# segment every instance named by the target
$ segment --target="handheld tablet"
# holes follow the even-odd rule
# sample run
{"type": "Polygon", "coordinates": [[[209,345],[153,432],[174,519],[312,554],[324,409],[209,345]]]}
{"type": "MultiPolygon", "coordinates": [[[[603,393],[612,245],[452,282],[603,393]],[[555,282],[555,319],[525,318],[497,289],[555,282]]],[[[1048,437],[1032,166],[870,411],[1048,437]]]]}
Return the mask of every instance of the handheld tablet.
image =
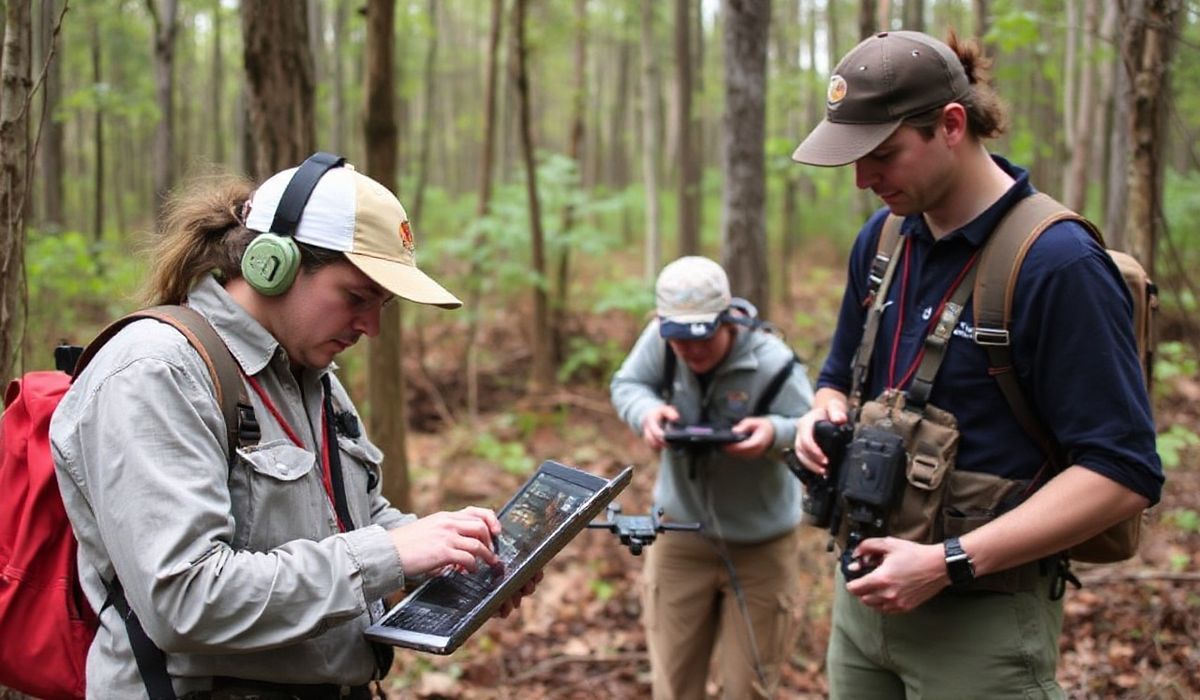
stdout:
{"type": "Polygon", "coordinates": [[[735,432],[729,428],[699,424],[686,426],[670,423],[664,428],[664,440],[668,443],[677,445],[698,444],[726,444],[739,442],[749,437],[746,433],[735,432]]]}
{"type": "Polygon", "coordinates": [[[441,654],[451,654],[526,583],[609,503],[631,481],[632,467],[627,467],[611,480],[547,460],[497,514],[502,528],[496,538],[499,555],[505,566],[502,573],[482,564],[473,573],[450,569],[428,579],[365,631],[367,638],[379,642],[441,654]]]}

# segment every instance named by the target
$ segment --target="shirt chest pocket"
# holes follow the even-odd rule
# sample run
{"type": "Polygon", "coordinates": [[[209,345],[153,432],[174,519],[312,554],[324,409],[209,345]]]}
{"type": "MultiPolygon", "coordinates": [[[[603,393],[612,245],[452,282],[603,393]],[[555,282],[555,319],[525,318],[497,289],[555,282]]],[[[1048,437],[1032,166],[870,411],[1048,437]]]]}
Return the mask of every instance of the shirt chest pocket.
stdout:
{"type": "Polygon", "coordinates": [[[315,453],[284,441],[271,441],[248,448],[238,448],[238,464],[231,474],[230,489],[235,526],[234,548],[255,551],[266,551],[297,539],[320,539],[329,533],[321,472],[315,453]]]}
{"type": "Polygon", "coordinates": [[[355,527],[363,527],[371,522],[370,504],[371,500],[370,493],[379,489],[382,476],[381,465],[383,454],[380,449],[364,437],[351,438],[338,434],[338,440],[346,498],[355,527]]]}

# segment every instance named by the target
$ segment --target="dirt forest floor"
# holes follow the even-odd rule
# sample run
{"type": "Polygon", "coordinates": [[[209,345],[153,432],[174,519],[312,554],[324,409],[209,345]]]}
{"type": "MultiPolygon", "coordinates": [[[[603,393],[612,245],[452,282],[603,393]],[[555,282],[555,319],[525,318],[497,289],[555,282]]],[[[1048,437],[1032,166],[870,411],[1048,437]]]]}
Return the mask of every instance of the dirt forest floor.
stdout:
{"type": "MultiPolygon", "coordinates": [[[[509,619],[489,621],[463,648],[447,658],[400,650],[385,688],[392,698],[489,700],[494,699],[649,698],[649,667],[638,594],[642,563],[605,531],[584,531],[551,562],[536,593],[509,619]]],[[[1200,451],[1192,447],[1169,474],[1163,501],[1150,513],[1138,558],[1120,564],[1076,569],[1085,586],[1067,594],[1059,680],[1070,698],[1200,698],[1200,536],[1194,519],[1200,508],[1200,451]]],[[[614,415],[602,381],[532,400],[499,396],[502,409],[484,413],[475,432],[460,424],[410,436],[417,512],[475,504],[498,507],[525,477],[508,473],[470,447],[479,431],[524,447],[531,465],[550,458],[609,477],[629,463],[637,468],[635,479],[619,499],[626,513],[647,512],[658,460],[614,415]]],[[[806,594],[800,632],[776,697],[785,699],[826,697],[823,668],[830,618],[832,556],[825,552],[826,533],[811,528],[804,539],[802,577],[793,584],[806,594]]],[[[1160,428],[1178,423],[1200,433],[1200,384],[1195,377],[1175,377],[1155,411],[1160,428]]],[[[454,381],[425,366],[420,384],[427,389],[444,380],[452,394],[454,381]]],[[[419,416],[427,398],[419,387],[410,405],[419,416]]],[[[496,338],[492,347],[502,347],[513,339],[496,338]]],[[[425,338],[432,348],[445,339],[425,338]]]]}

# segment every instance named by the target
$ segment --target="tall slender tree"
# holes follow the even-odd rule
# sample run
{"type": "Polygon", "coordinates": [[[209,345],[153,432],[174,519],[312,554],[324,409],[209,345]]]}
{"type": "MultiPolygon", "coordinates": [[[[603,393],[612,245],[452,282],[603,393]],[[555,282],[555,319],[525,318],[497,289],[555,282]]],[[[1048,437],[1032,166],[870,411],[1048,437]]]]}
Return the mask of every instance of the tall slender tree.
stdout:
{"type": "MultiPolygon", "coordinates": [[[[406,379],[404,369],[402,303],[386,305],[382,315],[379,335],[368,342],[369,406],[369,425],[372,438],[388,458],[387,468],[383,472],[383,495],[404,512],[411,512],[412,504],[407,451],[406,379]]],[[[366,7],[366,98],[364,106],[364,141],[366,145],[366,173],[393,192],[397,189],[398,133],[395,116],[393,56],[395,21],[395,0],[368,0],[366,7]]]]}
{"type": "Polygon", "coordinates": [[[45,74],[41,115],[41,143],[38,154],[39,169],[42,182],[42,202],[40,224],[44,230],[55,232],[64,227],[64,131],[62,123],[57,114],[62,95],[62,57],[57,40],[61,25],[60,0],[40,0],[39,62],[44,66],[45,74]]]}
{"type": "Polygon", "coordinates": [[[1129,127],[1131,152],[1128,171],[1129,201],[1126,217],[1126,247],[1129,253],[1139,260],[1153,278],[1156,266],[1156,245],[1162,226],[1162,197],[1164,162],[1163,144],[1169,103],[1171,66],[1182,17],[1182,0],[1136,0],[1131,2],[1122,54],[1131,71],[1133,88],[1129,127]]]}
{"type": "Polygon", "coordinates": [[[533,291],[532,348],[531,389],[535,392],[549,388],[554,382],[552,337],[549,327],[549,297],[546,287],[547,267],[539,198],[531,119],[529,74],[527,67],[525,28],[527,0],[515,0],[513,16],[513,50],[511,60],[513,76],[517,91],[519,113],[518,117],[526,179],[526,187],[530,221],[532,273],[537,280],[533,291]]]}
{"type": "Polygon", "coordinates": [[[25,216],[29,183],[28,138],[29,108],[31,96],[31,61],[32,41],[31,0],[8,0],[5,10],[4,40],[0,60],[0,379],[7,386],[19,344],[24,314],[24,252],[26,223],[25,216]]]}
{"type": "MultiPolygon", "coordinates": [[[[484,95],[484,135],[480,163],[476,220],[481,221],[487,217],[490,211],[495,155],[496,117],[496,98],[504,0],[491,0],[491,6],[484,95]]],[[[466,305],[469,316],[466,347],[467,385],[467,408],[469,419],[473,425],[477,421],[479,408],[478,391],[478,330],[483,310],[480,306],[483,286],[481,264],[478,258],[473,258],[467,279],[468,297],[466,305]]],[[[476,250],[483,244],[483,231],[476,234],[476,250]]]]}
{"type": "Polygon", "coordinates": [[[661,266],[662,249],[659,204],[659,128],[660,116],[658,68],[654,22],[654,0],[641,0],[642,121],[642,163],[645,192],[645,264],[644,275],[647,280],[653,280],[661,266]]]}
{"type": "Polygon", "coordinates": [[[699,220],[700,196],[700,173],[694,127],[695,121],[692,104],[693,90],[693,57],[691,47],[691,0],[675,0],[674,24],[677,102],[678,162],[679,173],[678,186],[679,255],[694,255],[700,252],[699,220]]]}
{"type": "Polygon", "coordinates": [[[425,191],[430,177],[430,158],[433,130],[437,118],[435,105],[436,89],[436,82],[434,78],[439,44],[437,27],[438,7],[437,0],[428,0],[428,18],[429,24],[428,41],[424,66],[424,117],[420,138],[420,147],[417,166],[417,180],[413,204],[413,217],[419,219],[423,208],[425,191]]]}
{"type": "Polygon", "coordinates": [[[175,44],[178,28],[178,0],[144,0],[153,25],[155,95],[159,113],[154,140],[154,181],[156,209],[161,205],[173,184],[175,160],[174,149],[175,106],[174,89],[175,44]]]}
{"type": "MultiPolygon", "coordinates": [[[[575,0],[575,21],[577,38],[574,47],[574,59],[571,114],[567,150],[567,155],[576,163],[578,179],[577,184],[581,187],[584,168],[584,155],[585,117],[587,106],[587,49],[588,43],[587,0],[575,0]]],[[[570,246],[559,246],[556,275],[555,296],[552,304],[554,321],[551,325],[553,335],[552,344],[556,365],[565,352],[565,321],[570,295],[570,246]]],[[[563,209],[560,235],[569,236],[575,225],[575,207],[569,203],[563,209]]]]}
{"type": "Polygon", "coordinates": [[[722,7],[724,22],[725,86],[724,138],[722,145],[722,171],[725,175],[723,190],[722,260],[735,293],[748,299],[765,315],[769,315],[769,284],[766,254],[765,213],[765,183],[766,43],[763,39],[769,32],[771,9],[770,0],[724,0],[722,7]]]}

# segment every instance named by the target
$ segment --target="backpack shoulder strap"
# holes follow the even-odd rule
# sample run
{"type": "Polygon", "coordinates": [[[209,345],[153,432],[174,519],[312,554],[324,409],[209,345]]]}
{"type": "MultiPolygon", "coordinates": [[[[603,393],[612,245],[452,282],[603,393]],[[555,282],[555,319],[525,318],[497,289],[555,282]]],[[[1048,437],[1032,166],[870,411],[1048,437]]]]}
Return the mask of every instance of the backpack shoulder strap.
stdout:
{"type": "Polygon", "coordinates": [[[756,416],[765,415],[782,388],[792,374],[794,367],[800,364],[799,358],[793,353],[785,363],[772,377],[770,381],[765,387],[757,402],[751,415],[756,416]]]}
{"type": "Polygon", "coordinates": [[[663,370],[659,387],[659,395],[666,403],[670,403],[673,397],[674,377],[678,360],[676,355],[669,342],[664,341],[664,355],[663,370]]]}
{"type": "Polygon", "coordinates": [[[862,403],[861,394],[866,382],[880,321],[886,302],[887,293],[899,258],[903,240],[900,235],[903,217],[889,214],[883,223],[868,279],[867,295],[863,302],[868,309],[860,344],[854,358],[852,374],[852,385],[849,398],[852,408],[862,403]]]}
{"type": "Polygon", "coordinates": [[[1003,218],[984,245],[973,292],[974,339],[988,354],[991,373],[995,378],[1013,413],[1024,428],[1053,460],[1060,459],[1056,443],[1036,416],[1018,382],[1013,368],[1010,339],[1011,310],[1017,279],[1026,254],[1043,232],[1057,222],[1074,221],[1080,224],[1103,246],[1103,239],[1098,229],[1089,221],[1044,193],[1036,193],[1017,202],[1003,218]]]}
{"type": "Polygon", "coordinates": [[[147,318],[152,318],[175,328],[182,334],[199,354],[210,372],[215,388],[217,400],[226,424],[226,452],[232,456],[239,442],[239,423],[238,402],[244,391],[240,368],[226,345],[204,316],[189,307],[178,305],[162,305],[133,312],[112,322],[97,335],[84,351],[74,369],[73,376],[78,376],[101,348],[121,330],[132,322],[147,318]]]}

